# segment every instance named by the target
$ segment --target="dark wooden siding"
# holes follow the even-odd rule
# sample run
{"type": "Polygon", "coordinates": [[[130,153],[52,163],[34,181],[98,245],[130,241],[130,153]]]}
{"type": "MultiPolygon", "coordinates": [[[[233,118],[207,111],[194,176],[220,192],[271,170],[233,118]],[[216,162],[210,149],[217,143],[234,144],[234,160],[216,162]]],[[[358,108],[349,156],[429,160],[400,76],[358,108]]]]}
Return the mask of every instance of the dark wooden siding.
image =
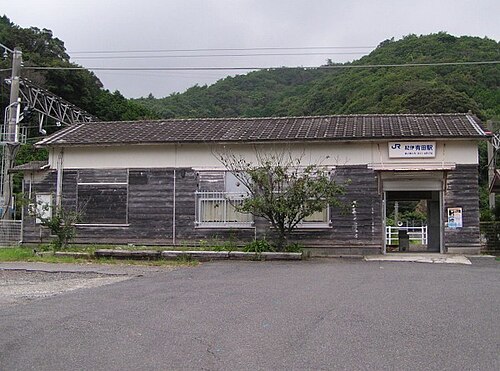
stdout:
{"type": "Polygon", "coordinates": [[[127,183],[127,169],[83,169],[78,171],[78,183],[127,183]]]}
{"type": "Polygon", "coordinates": [[[333,246],[356,248],[363,250],[368,250],[372,249],[381,251],[382,247],[382,213],[381,196],[378,191],[377,182],[377,174],[366,166],[339,166],[335,171],[335,180],[340,184],[344,184],[346,193],[340,197],[343,207],[331,209],[331,219],[332,225],[331,238],[333,246]]]}
{"type": "Polygon", "coordinates": [[[135,170],[129,171],[129,207],[128,214],[131,238],[138,241],[151,241],[156,242],[171,243],[172,239],[173,187],[173,170],[165,169],[151,169],[135,170]]]}
{"type": "MultiPolygon", "coordinates": [[[[177,245],[229,243],[241,244],[255,238],[272,237],[273,232],[267,221],[257,218],[252,228],[204,228],[195,226],[195,194],[197,190],[222,191],[223,176],[212,171],[206,173],[187,168],[181,169],[132,169],[125,173],[108,170],[99,172],[72,170],[64,172],[63,195],[62,202],[65,208],[76,209],[78,197],[78,182],[89,179],[88,183],[128,181],[127,190],[127,224],[116,226],[78,226],[76,243],[121,243],[170,245],[175,241],[177,245]],[[174,200],[174,172],[175,176],[175,205],[174,200]],[[175,207],[175,229],[173,211],[175,207]],[[129,174],[126,179],[122,174],[129,174]]],[[[335,178],[338,183],[345,184],[346,194],[340,197],[345,207],[330,209],[331,224],[329,228],[299,229],[293,234],[293,240],[310,247],[335,248],[337,253],[364,253],[381,251],[383,243],[381,196],[378,189],[377,173],[365,166],[338,166],[335,171],[335,178]]],[[[472,165],[458,165],[456,169],[447,173],[447,188],[444,195],[444,214],[447,207],[462,207],[464,227],[456,230],[445,228],[444,240],[447,247],[479,246],[479,216],[477,174],[477,167],[472,165]]],[[[40,234],[45,241],[49,233],[40,230],[33,218],[25,212],[24,242],[40,242],[40,234]]],[[[56,172],[48,171],[42,180],[33,185],[33,197],[38,192],[55,194],[56,172]]]]}
{"type": "MultiPolygon", "coordinates": [[[[271,237],[273,232],[267,221],[256,218],[254,228],[211,228],[195,227],[195,194],[196,190],[215,191],[224,191],[224,172],[206,171],[197,171],[187,168],[175,170],[175,239],[173,234],[174,184],[174,169],[132,169],[128,171],[127,206],[126,214],[128,226],[78,226],[75,243],[123,243],[146,244],[191,244],[206,243],[210,244],[225,243],[242,244],[252,240],[256,235],[260,238],[271,237]]],[[[347,195],[342,198],[347,206],[344,212],[334,209],[330,211],[332,223],[331,228],[307,229],[300,229],[292,236],[295,241],[311,246],[332,247],[345,247],[363,249],[379,249],[381,232],[380,205],[375,174],[365,167],[342,167],[337,169],[336,176],[338,182],[343,183],[349,179],[351,183],[347,185],[347,195]],[[353,201],[357,202],[353,213],[353,201]]],[[[77,183],[89,183],[126,182],[125,172],[112,170],[86,170],[64,171],[64,177],[62,202],[65,208],[76,210],[79,197],[84,189],[77,183]]],[[[55,191],[56,172],[50,172],[42,183],[34,185],[36,189],[55,191]]],[[[27,225],[25,229],[25,242],[38,242],[39,227],[35,230],[27,225]]],[[[111,201],[102,195],[102,212],[123,215],[124,209],[106,211],[111,201]]],[[[117,222],[116,217],[108,222],[117,222]]]]}
{"type": "MultiPolygon", "coordinates": [[[[25,198],[29,200],[29,203],[36,204],[36,194],[53,194],[52,200],[55,201],[55,190],[57,175],[53,170],[40,175],[40,179],[32,183],[31,187],[32,197],[29,199],[29,183],[25,178],[24,182],[25,198]]],[[[38,243],[47,242],[50,240],[50,234],[48,230],[40,226],[40,224],[36,224],[36,218],[29,213],[27,204],[24,208],[23,241],[38,243]]]]}
{"type": "Polygon", "coordinates": [[[448,172],[447,179],[447,185],[444,197],[444,211],[443,220],[447,222],[447,208],[454,207],[462,207],[463,227],[455,229],[445,228],[444,235],[444,243],[446,248],[474,248],[479,250],[480,246],[479,207],[479,202],[478,169],[476,165],[457,165],[456,170],[448,172]]]}

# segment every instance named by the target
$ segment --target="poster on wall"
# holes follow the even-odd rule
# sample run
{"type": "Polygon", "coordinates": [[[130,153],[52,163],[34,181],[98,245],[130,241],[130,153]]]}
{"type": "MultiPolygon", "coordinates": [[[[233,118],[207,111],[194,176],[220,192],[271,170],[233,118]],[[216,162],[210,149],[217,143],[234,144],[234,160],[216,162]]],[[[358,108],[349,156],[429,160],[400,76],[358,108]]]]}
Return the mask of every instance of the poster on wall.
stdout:
{"type": "Polygon", "coordinates": [[[462,208],[457,207],[455,208],[449,208],[447,209],[448,217],[448,227],[453,229],[460,228],[463,226],[462,221],[462,208]]]}

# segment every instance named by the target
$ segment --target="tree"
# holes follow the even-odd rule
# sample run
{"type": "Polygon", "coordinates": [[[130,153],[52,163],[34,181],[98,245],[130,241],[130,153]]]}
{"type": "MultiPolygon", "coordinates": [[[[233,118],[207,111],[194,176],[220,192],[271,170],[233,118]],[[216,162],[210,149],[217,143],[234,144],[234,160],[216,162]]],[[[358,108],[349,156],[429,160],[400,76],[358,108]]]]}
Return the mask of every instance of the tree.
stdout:
{"type": "Polygon", "coordinates": [[[247,197],[240,202],[234,205],[237,211],[250,214],[268,220],[276,233],[275,246],[278,251],[282,251],[288,246],[291,234],[305,218],[328,207],[339,207],[341,203],[338,196],[344,194],[344,186],[338,184],[333,180],[331,171],[324,165],[302,165],[302,157],[295,158],[289,153],[281,153],[263,154],[257,153],[257,162],[253,163],[235,155],[226,153],[218,156],[223,165],[247,188],[247,197]]]}
{"type": "Polygon", "coordinates": [[[67,248],[69,244],[76,234],[76,229],[75,224],[82,220],[82,212],[65,209],[61,206],[57,206],[51,216],[46,214],[52,207],[51,205],[40,203],[35,206],[33,211],[37,219],[39,219],[41,225],[48,228],[53,236],[57,236],[51,243],[54,249],[55,250],[67,248]]]}

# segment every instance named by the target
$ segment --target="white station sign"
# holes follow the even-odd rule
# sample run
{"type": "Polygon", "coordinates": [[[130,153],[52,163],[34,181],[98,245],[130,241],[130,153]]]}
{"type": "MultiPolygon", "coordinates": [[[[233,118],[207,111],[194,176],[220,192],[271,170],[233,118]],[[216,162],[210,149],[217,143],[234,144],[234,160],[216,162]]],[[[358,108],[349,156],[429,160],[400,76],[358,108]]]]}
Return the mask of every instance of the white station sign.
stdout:
{"type": "Polygon", "coordinates": [[[436,142],[389,142],[388,145],[389,154],[389,158],[434,158],[436,155],[436,142]]]}

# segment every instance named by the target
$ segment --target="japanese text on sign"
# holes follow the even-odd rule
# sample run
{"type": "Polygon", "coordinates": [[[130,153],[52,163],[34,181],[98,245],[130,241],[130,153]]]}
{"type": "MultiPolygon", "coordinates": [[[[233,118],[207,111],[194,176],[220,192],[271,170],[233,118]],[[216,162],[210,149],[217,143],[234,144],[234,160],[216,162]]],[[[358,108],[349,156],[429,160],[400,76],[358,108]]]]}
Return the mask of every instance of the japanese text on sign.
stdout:
{"type": "Polygon", "coordinates": [[[436,151],[436,142],[389,142],[388,146],[389,150],[389,158],[414,158],[431,157],[435,157],[436,151]]]}

